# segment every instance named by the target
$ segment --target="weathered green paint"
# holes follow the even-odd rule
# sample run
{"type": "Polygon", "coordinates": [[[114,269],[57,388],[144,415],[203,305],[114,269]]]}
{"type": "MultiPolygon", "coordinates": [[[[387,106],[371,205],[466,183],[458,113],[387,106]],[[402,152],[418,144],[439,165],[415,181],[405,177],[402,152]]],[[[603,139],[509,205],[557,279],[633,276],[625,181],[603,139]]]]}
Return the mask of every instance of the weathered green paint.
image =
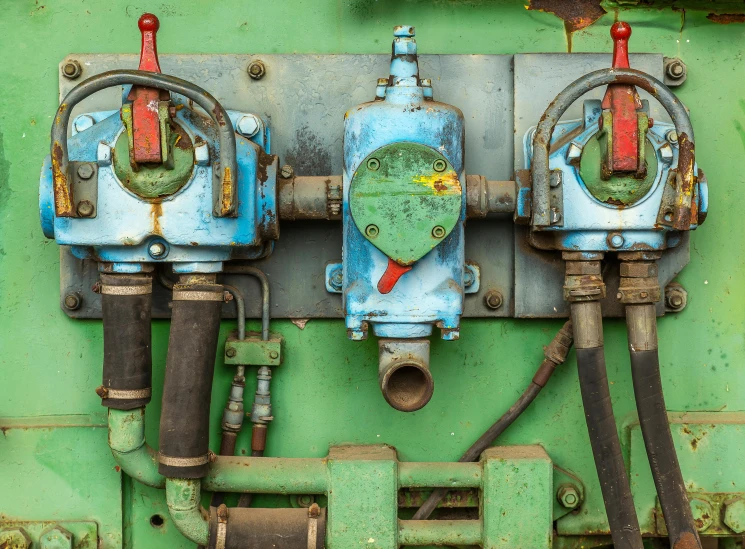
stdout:
{"type": "Polygon", "coordinates": [[[397,456],[395,450],[386,446],[351,446],[333,448],[329,454],[329,511],[327,525],[327,549],[353,549],[357,548],[386,549],[398,546],[397,501],[397,456]]]}
{"type": "MultiPolygon", "coordinates": [[[[0,401],[0,494],[0,514],[32,520],[98,520],[104,548],[183,549],[195,547],[178,533],[167,515],[164,492],[121,478],[106,442],[104,411],[93,389],[100,383],[102,356],[101,322],[70,320],[59,308],[58,246],[43,238],[36,211],[39,165],[49,146],[50,117],[57,107],[57,62],[72,52],[137,52],[141,41],[135,25],[142,11],[153,10],[161,19],[159,50],[166,53],[389,53],[391,26],[412,21],[421,53],[486,53],[567,52],[565,23],[550,13],[526,10],[523,2],[502,0],[404,1],[333,0],[268,2],[184,0],[154,3],[141,0],[4,1],[0,32],[6,77],[0,90],[0,302],[3,397],[0,401]],[[55,427],[72,415],[86,427],[55,427]],[[154,514],[164,515],[165,525],[155,528],[149,521],[154,514]]],[[[617,16],[633,25],[630,50],[682,57],[688,67],[688,81],[675,91],[690,110],[696,133],[696,155],[710,182],[711,217],[692,237],[692,261],[677,280],[690,292],[686,310],[659,320],[661,367],[669,410],[744,412],[745,376],[745,239],[739,237],[745,144],[745,97],[740,60],[745,54],[745,24],[717,25],[705,17],[714,7],[706,1],[703,11],[692,11],[688,0],[683,11],[656,8],[613,9],[591,26],[569,35],[572,51],[610,52],[609,27],[617,16]]],[[[276,417],[268,437],[267,455],[321,459],[333,443],[387,443],[396,447],[401,460],[454,461],[522,393],[542,356],[541,345],[558,330],[559,321],[463,320],[459,342],[432,341],[432,367],[439,389],[425,409],[407,415],[388,408],[377,386],[377,348],[374,342],[348,342],[342,321],[312,321],[302,330],[288,321],[273,321],[272,329],[284,336],[285,365],[273,372],[272,397],[276,417]]],[[[541,443],[556,464],[577,474],[586,485],[586,497],[579,511],[559,519],[557,549],[608,544],[606,520],[584,421],[573,353],[522,418],[500,438],[499,445],[541,443]]],[[[635,420],[624,321],[612,320],[605,324],[606,354],[614,408],[620,425],[635,420]]],[[[153,323],[154,396],[147,410],[147,441],[156,447],[169,323],[160,320],[153,323]]],[[[723,446],[711,465],[682,461],[685,478],[695,466],[699,483],[710,485],[735,481],[741,492],[739,451],[723,446]]],[[[657,503],[640,438],[630,450],[639,456],[632,481],[645,487],[634,493],[640,517],[650,517],[657,503]]],[[[213,394],[211,448],[218,450],[221,411],[234,373],[218,359],[213,394]]],[[[257,505],[288,506],[288,496],[257,496],[257,505]]],[[[238,438],[238,453],[249,453],[249,431],[238,438]]],[[[222,342],[235,325],[226,321],[221,334],[222,342]]],[[[370,94],[374,94],[375,75],[371,75],[370,94]]],[[[627,459],[629,437],[623,437],[627,459]]],[[[249,378],[247,395],[255,388],[249,378]]]]}
{"type": "Polygon", "coordinates": [[[420,521],[410,520],[406,521],[399,521],[399,542],[405,546],[453,545],[462,546],[480,545],[482,538],[482,523],[478,520],[456,520],[420,521]]]}
{"type": "MultiPolygon", "coordinates": [[[[580,176],[588,190],[597,200],[606,203],[621,206],[631,206],[645,197],[654,184],[657,172],[657,160],[653,146],[645,139],[644,153],[642,160],[647,163],[647,176],[643,179],[638,179],[630,175],[626,176],[612,175],[607,179],[601,178],[603,159],[612,149],[612,132],[606,130],[611,123],[608,119],[604,124],[603,131],[590,140],[583,149],[580,161],[580,176]]],[[[639,135],[646,135],[647,116],[639,117],[639,135]]],[[[604,112],[602,117],[611,119],[610,113],[604,112]]]]}
{"type": "Polygon", "coordinates": [[[361,162],[352,179],[349,199],[352,216],[357,227],[371,243],[396,262],[404,266],[409,265],[420,259],[441,242],[454,228],[460,216],[462,205],[462,190],[458,175],[453,168],[440,153],[428,147],[414,143],[404,142],[384,146],[376,150],[361,162]]]}
{"type": "Polygon", "coordinates": [[[484,482],[482,490],[482,510],[490,510],[483,514],[483,549],[510,549],[521,547],[536,549],[549,549],[552,543],[553,515],[553,465],[547,453],[539,446],[496,446],[485,451],[481,458],[483,467],[484,482]]]}
{"type": "MultiPolygon", "coordinates": [[[[117,139],[113,153],[113,161],[115,172],[120,181],[125,188],[142,197],[152,199],[172,195],[182,188],[190,178],[194,169],[194,150],[190,139],[183,129],[177,126],[177,131],[169,132],[167,139],[167,147],[169,160],[160,165],[140,165],[137,170],[133,170],[130,161],[130,143],[131,137],[128,132],[123,132],[117,139]]],[[[128,111],[127,106],[123,106],[122,113],[124,119],[124,113],[128,111]]]]}
{"type": "Polygon", "coordinates": [[[238,339],[236,334],[232,334],[227,340],[225,346],[225,355],[224,360],[226,366],[240,365],[267,366],[278,366],[282,363],[281,349],[282,337],[277,334],[270,334],[269,340],[265,341],[262,340],[259,333],[248,333],[245,340],[238,339]]]}
{"type": "Polygon", "coordinates": [[[209,523],[207,518],[203,515],[201,505],[201,479],[176,479],[168,478],[165,485],[166,499],[170,516],[178,530],[188,539],[201,546],[207,546],[209,539],[209,523]]]}

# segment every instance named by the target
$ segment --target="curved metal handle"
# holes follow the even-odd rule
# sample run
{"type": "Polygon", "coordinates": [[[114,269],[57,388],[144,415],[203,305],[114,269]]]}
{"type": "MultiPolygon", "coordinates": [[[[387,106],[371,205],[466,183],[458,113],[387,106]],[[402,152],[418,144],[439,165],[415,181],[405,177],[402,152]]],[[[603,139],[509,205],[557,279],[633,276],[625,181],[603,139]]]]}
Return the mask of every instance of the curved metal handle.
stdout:
{"type": "Polygon", "coordinates": [[[188,98],[203,108],[216,124],[219,132],[219,150],[220,187],[214,207],[216,217],[222,217],[234,215],[236,207],[236,186],[233,181],[237,173],[235,133],[226,110],[222,106],[210,93],[192,83],[173,76],[133,70],[113,70],[90,78],[71,90],[61,103],[55,117],[51,132],[52,141],[51,152],[55,213],[57,217],[75,217],[72,194],[68,181],[68,164],[67,131],[72,110],[76,105],[89,96],[97,92],[110,87],[129,84],[164,89],[188,98]]]}
{"type": "Polygon", "coordinates": [[[643,72],[631,69],[615,69],[611,68],[591,72],[575,81],[560,92],[545,111],[537,127],[533,140],[533,153],[531,169],[533,193],[533,218],[532,222],[534,226],[550,226],[550,209],[549,198],[550,188],[549,151],[552,133],[559,120],[571,104],[592,89],[609,84],[630,84],[641,88],[648,92],[659,101],[669,114],[678,134],[679,153],[677,167],[679,180],[676,192],[675,210],[672,225],[676,230],[689,230],[691,221],[691,207],[693,190],[694,144],[693,129],[688,114],[680,101],[662,82],[643,72]]]}

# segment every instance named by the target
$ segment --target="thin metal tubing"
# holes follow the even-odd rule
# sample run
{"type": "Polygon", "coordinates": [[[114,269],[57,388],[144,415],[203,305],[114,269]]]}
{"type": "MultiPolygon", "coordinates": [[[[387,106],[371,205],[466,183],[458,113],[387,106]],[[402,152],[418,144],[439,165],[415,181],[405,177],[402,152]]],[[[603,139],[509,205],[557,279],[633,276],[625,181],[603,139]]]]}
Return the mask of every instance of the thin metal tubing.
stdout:
{"type": "Polygon", "coordinates": [[[241,265],[227,265],[224,269],[224,274],[244,274],[253,276],[259,280],[261,285],[262,299],[262,340],[267,341],[269,337],[270,311],[270,287],[268,278],[266,274],[256,267],[241,265]]]}
{"type": "Polygon", "coordinates": [[[237,176],[236,145],[235,133],[226,110],[214,97],[205,90],[194,84],[173,76],[134,70],[113,70],[91,77],[72,89],[63,100],[59,107],[52,126],[51,135],[52,140],[51,151],[56,215],[62,217],[73,217],[73,211],[71,191],[67,183],[69,168],[67,137],[68,126],[73,108],[84,99],[97,92],[107,88],[126,84],[164,89],[183,96],[195,102],[215,121],[218,130],[220,151],[221,188],[218,215],[225,216],[234,212],[236,201],[234,180],[237,176]],[[223,194],[226,190],[230,191],[227,196],[223,194]]]}
{"type": "Polygon", "coordinates": [[[238,332],[238,336],[240,340],[245,340],[245,299],[242,292],[237,287],[230,285],[222,284],[224,289],[230,293],[231,293],[236,303],[236,309],[238,332]]]}
{"type": "MultiPolygon", "coordinates": [[[[603,69],[586,74],[573,82],[555,97],[544,113],[537,127],[533,140],[532,175],[533,197],[533,226],[550,226],[550,207],[549,200],[550,188],[549,149],[553,132],[561,117],[572,104],[590,90],[607,84],[630,84],[641,88],[653,95],[668,112],[679,136],[686,133],[693,151],[694,135],[690,119],[683,105],[677,98],[662,82],[643,72],[631,69],[603,69]]],[[[692,171],[682,170],[680,189],[692,189],[692,171]]]]}

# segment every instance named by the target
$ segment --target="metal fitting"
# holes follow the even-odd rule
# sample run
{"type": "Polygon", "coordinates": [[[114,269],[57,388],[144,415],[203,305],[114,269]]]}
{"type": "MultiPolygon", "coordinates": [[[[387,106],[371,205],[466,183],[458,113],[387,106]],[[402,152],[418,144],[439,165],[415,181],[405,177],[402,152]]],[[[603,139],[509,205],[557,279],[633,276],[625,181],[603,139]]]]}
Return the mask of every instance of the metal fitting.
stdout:
{"type": "Polygon", "coordinates": [[[71,292],[65,296],[63,302],[65,309],[72,311],[76,310],[80,308],[82,304],[82,298],[80,294],[76,292],[71,292]]]}
{"type": "Polygon", "coordinates": [[[91,178],[95,174],[95,170],[92,164],[88,163],[80,163],[77,169],[77,174],[80,179],[87,180],[91,178]]]}
{"type": "Polygon", "coordinates": [[[239,119],[236,126],[236,130],[243,136],[247,138],[253,137],[258,133],[261,126],[261,122],[258,117],[252,114],[246,114],[239,119]]]}
{"type": "Polygon", "coordinates": [[[75,132],[79,133],[84,131],[95,125],[96,121],[91,115],[84,114],[75,118],[73,125],[75,132]]]}
{"type": "Polygon", "coordinates": [[[672,87],[681,85],[687,78],[687,67],[685,63],[678,58],[666,58],[664,60],[664,83],[668,86],[672,86],[672,87]]]}
{"type": "Polygon", "coordinates": [[[7,549],[29,549],[33,542],[23,527],[14,527],[12,528],[6,528],[0,531],[0,547],[7,547],[7,549]]]}
{"type": "MultiPolygon", "coordinates": [[[[565,272],[564,299],[569,303],[578,302],[596,301],[605,297],[606,288],[602,278],[601,269],[601,263],[599,259],[567,259],[577,257],[572,253],[564,253],[563,256],[566,261],[565,272]]],[[[590,257],[596,257],[596,255],[590,255],[590,257]]]]}
{"type": "Polygon", "coordinates": [[[652,261],[623,261],[620,266],[620,280],[617,298],[621,303],[628,304],[650,304],[655,303],[661,299],[661,291],[658,279],[658,269],[656,263],[652,261]]]}
{"type": "Polygon", "coordinates": [[[497,290],[489,290],[484,297],[484,302],[487,307],[493,310],[497,310],[502,307],[503,303],[503,297],[502,293],[497,290]]]}
{"type": "Polygon", "coordinates": [[[162,242],[154,242],[149,245],[148,250],[149,255],[154,259],[158,259],[162,258],[166,256],[168,251],[166,244],[162,242]]]}
{"type": "Polygon", "coordinates": [[[334,290],[341,291],[343,286],[343,268],[339,267],[331,271],[329,278],[329,284],[334,290]]]}
{"type": "Polygon", "coordinates": [[[665,299],[666,311],[673,312],[681,312],[687,305],[687,292],[683,286],[678,283],[674,282],[665,287],[665,299]]]}
{"type": "Polygon", "coordinates": [[[703,532],[713,525],[715,515],[712,506],[709,502],[699,498],[690,498],[690,504],[692,513],[692,517],[698,531],[703,532]]]}
{"type": "Polygon", "coordinates": [[[257,388],[251,413],[251,422],[255,424],[265,424],[270,423],[273,419],[272,412],[270,386],[272,375],[269,367],[263,366],[257,371],[257,388]]]}
{"type": "Polygon", "coordinates": [[[65,63],[62,68],[62,73],[65,78],[72,80],[74,80],[80,77],[82,73],[82,68],[79,62],[73,59],[66,62],[65,63]]]}
{"type": "Polygon", "coordinates": [[[77,213],[81,217],[90,217],[95,213],[95,208],[92,202],[88,200],[81,200],[77,205],[76,209],[77,213]]]}
{"type": "Polygon", "coordinates": [[[266,68],[264,63],[260,60],[255,60],[250,63],[247,68],[247,72],[250,77],[255,80],[260,80],[266,73],[266,68]]]}
{"type": "Polygon", "coordinates": [[[567,483],[559,486],[557,493],[557,499],[562,506],[568,509],[574,509],[580,506],[581,500],[580,492],[574,484],[567,483]]]}
{"type": "Polygon", "coordinates": [[[379,379],[381,390],[386,401],[395,409],[405,412],[412,412],[420,409],[428,403],[432,396],[434,389],[434,381],[429,367],[430,345],[429,341],[425,339],[390,339],[380,338],[379,343],[379,379]]]}
{"type": "Polygon", "coordinates": [[[294,170],[292,166],[288,165],[283,165],[280,170],[280,177],[284,179],[291,179],[294,175],[294,170]]]}
{"type": "Polygon", "coordinates": [[[725,508],[723,521],[726,526],[736,533],[740,534],[745,533],[745,499],[737,498],[738,499],[731,500],[725,503],[725,508]]]}
{"type": "MultiPolygon", "coordinates": [[[[71,533],[67,530],[57,525],[45,530],[39,537],[39,545],[40,549],[73,549],[73,538],[71,533]]],[[[9,546],[10,549],[13,546],[9,546]]]]}

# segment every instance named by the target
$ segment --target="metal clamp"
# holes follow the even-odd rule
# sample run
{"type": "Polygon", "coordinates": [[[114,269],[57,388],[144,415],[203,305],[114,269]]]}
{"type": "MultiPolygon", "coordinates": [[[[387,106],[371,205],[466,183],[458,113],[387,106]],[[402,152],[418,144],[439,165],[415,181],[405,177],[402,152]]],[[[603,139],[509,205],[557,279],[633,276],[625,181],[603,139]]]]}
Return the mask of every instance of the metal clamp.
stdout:
{"type": "Polygon", "coordinates": [[[210,116],[217,126],[219,134],[220,155],[219,166],[214,167],[215,172],[220,169],[220,186],[216,193],[214,208],[216,217],[236,216],[236,206],[237,200],[235,179],[237,175],[236,148],[235,134],[227,112],[221,104],[207,91],[192,83],[173,76],[133,70],[117,70],[106,72],[88,79],[77,86],[66,96],[60,105],[54,120],[51,132],[52,141],[51,150],[54,202],[56,217],[76,217],[69,179],[69,163],[67,143],[67,131],[72,110],[79,103],[91,95],[106,88],[127,84],[164,89],[181,95],[195,102],[210,116]]]}
{"type": "Polygon", "coordinates": [[[307,549],[317,549],[318,525],[318,521],[321,511],[319,505],[316,503],[312,503],[308,510],[308,526],[307,549]]]}
{"type": "Polygon", "coordinates": [[[672,225],[675,230],[689,230],[691,222],[691,209],[693,193],[694,139],[693,129],[688,114],[680,101],[662,82],[643,72],[631,69],[602,69],[588,74],[576,80],[556,96],[544,113],[537,127],[533,140],[532,175],[533,212],[532,221],[533,226],[550,226],[550,185],[549,152],[552,134],[561,117],[572,104],[590,90],[604,85],[615,84],[630,84],[641,88],[653,95],[667,111],[671,118],[679,138],[678,181],[675,204],[676,209],[672,225]]]}

